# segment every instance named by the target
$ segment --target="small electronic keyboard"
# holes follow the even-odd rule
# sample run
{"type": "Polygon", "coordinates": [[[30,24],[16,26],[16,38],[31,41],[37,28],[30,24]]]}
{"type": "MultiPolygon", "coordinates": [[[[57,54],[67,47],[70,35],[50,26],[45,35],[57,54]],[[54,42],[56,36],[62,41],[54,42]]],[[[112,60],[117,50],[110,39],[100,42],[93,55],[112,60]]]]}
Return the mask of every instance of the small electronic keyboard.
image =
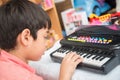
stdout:
{"type": "Polygon", "coordinates": [[[119,65],[120,61],[120,32],[118,29],[117,31],[109,29],[108,26],[89,26],[86,28],[80,29],[76,31],[70,35],[66,37],[60,41],[61,45],[61,47],[55,51],[50,54],[51,57],[53,61],[60,62],[61,62],[65,55],[70,52],[75,52],[81,56],[83,58],[83,62],[78,65],[78,69],[79,68],[90,70],[96,71],[100,73],[107,73],[109,72],[118,65],[119,65]]]}

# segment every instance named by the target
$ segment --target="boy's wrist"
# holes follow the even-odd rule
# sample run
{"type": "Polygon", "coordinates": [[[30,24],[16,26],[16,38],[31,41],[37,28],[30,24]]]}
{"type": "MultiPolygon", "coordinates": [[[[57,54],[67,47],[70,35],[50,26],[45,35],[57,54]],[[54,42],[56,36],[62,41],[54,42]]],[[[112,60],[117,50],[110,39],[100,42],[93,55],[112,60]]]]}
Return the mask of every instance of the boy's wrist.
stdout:
{"type": "Polygon", "coordinates": [[[71,80],[71,76],[66,74],[60,74],[59,76],[59,80],[71,80]]]}

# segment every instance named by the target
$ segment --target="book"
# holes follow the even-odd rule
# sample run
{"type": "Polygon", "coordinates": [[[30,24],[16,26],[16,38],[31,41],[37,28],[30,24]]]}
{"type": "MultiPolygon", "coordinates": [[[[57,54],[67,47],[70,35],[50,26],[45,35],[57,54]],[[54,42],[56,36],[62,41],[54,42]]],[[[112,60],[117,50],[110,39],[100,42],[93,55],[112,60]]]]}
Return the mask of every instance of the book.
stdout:
{"type": "Polygon", "coordinates": [[[77,11],[73,8],[69,8],[71,9],[68,9],[62,12],[61,13],[62,20],[64,25],[65,31],[67,36],[73,33],[74,31],[75,33],[75,30],[79,28],[81,24],[82,25],[88,25],[88,20],[87,15],[85,11],[77,11]]]}
{"type": "Polygon", "coordinates": [[[53,7],[52,0],[42,0],[41,3],[40,3],[45,10],[49,8],[52,8],[53,7]]]}

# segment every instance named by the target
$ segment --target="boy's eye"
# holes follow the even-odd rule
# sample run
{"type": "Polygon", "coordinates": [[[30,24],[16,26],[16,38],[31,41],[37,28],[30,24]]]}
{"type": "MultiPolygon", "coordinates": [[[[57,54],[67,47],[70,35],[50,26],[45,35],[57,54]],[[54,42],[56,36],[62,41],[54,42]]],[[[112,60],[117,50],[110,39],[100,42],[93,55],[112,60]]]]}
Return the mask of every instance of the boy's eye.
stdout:
{"type": "Polygon", "coordinates": [[[46,39],[48,39],[48,36],[43,37],[46,39]]]}
{"type": "Polygon", "coordinates": [[[45,39],[49,39],[49,35],[48,34],[44,36],[45,39]]]}

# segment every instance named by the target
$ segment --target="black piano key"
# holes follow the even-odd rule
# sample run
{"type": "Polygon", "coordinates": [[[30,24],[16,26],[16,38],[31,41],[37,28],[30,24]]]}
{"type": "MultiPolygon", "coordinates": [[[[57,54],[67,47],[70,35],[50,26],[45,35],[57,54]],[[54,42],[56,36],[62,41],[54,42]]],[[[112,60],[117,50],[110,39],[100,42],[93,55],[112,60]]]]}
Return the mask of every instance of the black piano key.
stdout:
{"type": "Polygon", "coordinates": [[[100,52],[104,55],[106,55],[108,53],[105,51],[100,52]]]}
{"type": "Polygon", "coordinates": [[[94,53],[98,53],[99,51],[100,50],[95,50],[94,53]]]}
{"type": "Polygon", "coordinates": [[[81,52],[80,55],[81,56],[85,53],[83,52],[81,52]]]}
{"type": "Polygon", "coordinates": [[[102,50],[99,49],[97,53],[100,54],[101,54],[102,50]]]}
{"type": "Polygon", "coordinates": [[[91,59],[95,59],[98,55],[96,55],[91,59]]]}
{"type": "Polygon", "coordinates": [[[104,56],[99,59],[101,61],[106,57],[104,56]]]}
{"type": "Polygon", "coordinates": [[[82,54],[80,53],[82,52],[77,52],[78,55],[82,54]]]}
{"type": "Polygon", "coordinates": [[[107,55],[113,55],[113,52],[108,52],[107,55]]]}
{"type": "Polygon", "coordinates": [[[89,58],[93,55],[91,54],[86,57],[87,58],[89,58]]]}
{"type": "Polygon", "coordinates": [[[97,50],[94,49],[90,52],[93,53],[97,53],[97,50]]]}
{"type": "Polygon", "coordinates": [[[103,57],[101,56],[99,56],[94,59],[98,60],[103,57]]]}
{"type": "Polygon", "coordinates": [[[88,56],[90,54],[87,54],[83,56],[84,58],[88,56]]]}

